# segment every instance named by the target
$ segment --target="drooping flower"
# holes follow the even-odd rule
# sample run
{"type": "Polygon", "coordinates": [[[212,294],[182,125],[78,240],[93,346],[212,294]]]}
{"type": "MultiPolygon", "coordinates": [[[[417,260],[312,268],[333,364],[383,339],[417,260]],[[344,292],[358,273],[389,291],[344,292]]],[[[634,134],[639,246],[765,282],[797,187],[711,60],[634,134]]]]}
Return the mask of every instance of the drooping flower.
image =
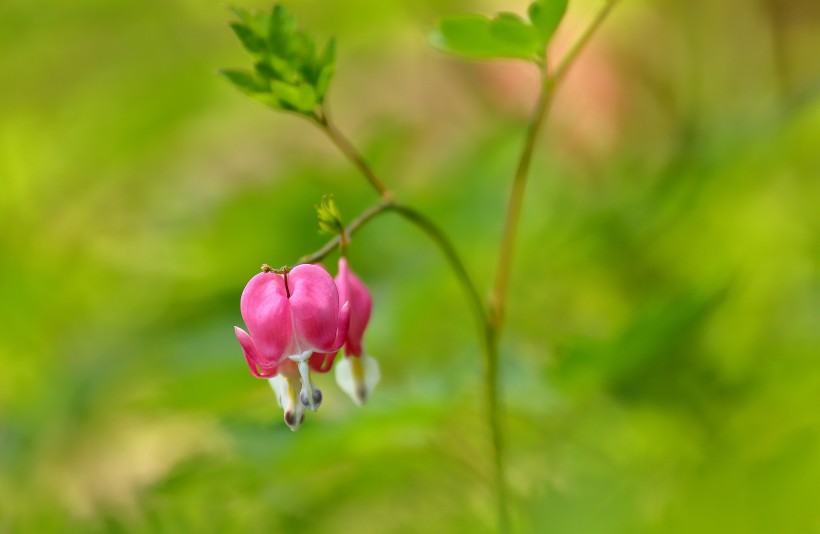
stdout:
{"type": "Polygon", "coordinates": [[[346,258],[342,257],[339,261],[339,270],[335,279],[341,302],[349,302],[350,308],[350,319],[344,342],[345,357],[336,366],[336,380],[341,389],[347,393],[357,405],[362,405],[370,395],[380,379],[380,371],[377,361],[365,353],[363,346],[363,336],[371,315],[372,307],[372,298],[367,288],[357,276],[350,270],[346,258]]]}
{"type": "Polygon", "coordinates": [[[332,365],[332,355],[344,344],[349,327],[350,305],[343,299],[341,303],[333,278],[320,266],[306,264],[297,266],[285,275],[269,272],[262,272],[253,277],[246,286],[241,297],[240,308],[248,333],[236,326],[235,331],[252,374],[257,377],[268,379],[284,412],[285,421],[291,429],[296,430],[303,420],[303,406],[315,411],[321,403],[321,391],[311,384],[310,369],[322,372],[329,370],[328,361],[332,365]]]}

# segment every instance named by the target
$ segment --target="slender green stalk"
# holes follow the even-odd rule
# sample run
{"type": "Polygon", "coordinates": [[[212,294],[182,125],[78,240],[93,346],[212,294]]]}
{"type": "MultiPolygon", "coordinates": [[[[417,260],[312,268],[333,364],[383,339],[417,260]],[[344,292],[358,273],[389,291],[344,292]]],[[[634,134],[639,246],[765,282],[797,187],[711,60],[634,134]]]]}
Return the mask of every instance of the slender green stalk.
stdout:
{"type": "Polygon", "coordinates": [[[499,522],[499,530],[506,533],[509,529],[504,462],[500,408],[499,403],[500,396],[499,356],[499,340],[504,318],[514,245],[528,175],[537,137],[550,110],[558,83],[562,80],[577,57],[618,0],[606,0],[604,6],[589,26],[551,74],[546,66],[542,66],[542,83],[535,109],[528,127],[524,145],[514,175],[500,246],[495,282],[489,300],[489,313],[485,331],[485,390],[487,397],[487,407],[493,445],[499,522]]]}
{"type": "Polygon", "coordinates": [[[435,242],[442,252],[463,288],[467,296],[477,320],[480,330],[484,332],[487,322],[487,315],[483,303],[483,299],[467,271],[454,246],[444,232],[427,217],[413,208],[396,202],[390,204],[390,209],[418,227],[435,242]]]}
{"type": "Polygon", "coordinates": [[[315,121],[337,147],[357,168],[381,197],[382,202],[366,210],[349,225],[344,236],[337,236],[318,251],[302,258],[299,262],[315,262],[324,258],[345,238],[383,212],[391,210],[419,228],[439,247],[462,286],[475,314],[479,328],[484,359],[484,392],[492,452],[493,473],[499,532],[506,533],[510,527],[500,411],[499,374],[499,336],[502,328],[515,239],[528,175],[537,137],[550,109],[557,85],[564,77],[576,58],[614,6],[618,0],[607,0],[602,9],[552,73],[543,66],[541,90],[534,113],[528,127],[524,145],[513,180],[500,246],[495,282],[489,300],[489,309],[485,308],[481,296],[452,243],[443,231],[428,218],[411,207],[395,202],[393,194],[376,175],[352,144],[329,119],[325,108],[315,117],[315,121]]]}
{"type": "Polygon", "coordinates": [[[512,185],[500,246],[494,286],[490,298],[490,315],[491,327],[496,331],[500,330],[502,324],[515,239],[528,175],[536,139],[552,102],[556,86],[553,78],[543,69],[541,91],[531,121],[528,127],[524,146],[517,166],[512,185]]]}
{"type": "Polygon", "coordinates": [[[323,107],[320,114],[315,119],[322,130],[339,149],[354,165],[368,181],[375,190],[379,193],[383,200],[388,201],[392,199],[391,193],[370,167],[348,139],[339,131],[329,118],[326,107],[323,107]]]}
{"type": "MultiPolygon", "coordinates": [[[[375,211],[368,217],[361,217],[363,224],[382,211],[390,209],[421,229],[439,247],[462,286],[474,312],[479,330],[484,360],[484,391],[492,452],[493,473],[499,532],[509,532],[509,519],[503,459],[502,438],[499,413],[497,378],[497,343],[495,343],[489,315],[484,306],[482,297],[467,271],[453,244],[443,231],[431,220],[413,208],[393,201],[393,194],[375,174],[358,152],[346,138],[331,122],[323,111],[316,121],[334,143],[360,171],[376,191],[381,195],[383,202],[362,215],[375,211]]],[[[338,245],[341,236],[337,236],[316,253],[306,258],[317,261],[324,257],[338,245]]],[[[354,221],[347,230],[352,231],[360,226],[354,221]]]]}
{"type": "MultiPolygon", "coordinates": [[[[391,208],[391,203],[387,202],[382,202],[371,207],[364,211],[352,221],[345,229],[346,238],[347,242],[355,232],[366,224],[372,219],[391,208]]],[[[311,254],[301,257],[296,264],[309,263],[315,263],[321,261],[337,248],[341,244],[342,236],[338,235],[328,241],[323,247],[311,254]]]]}
{"type": "Polygon", "coordinates": [[[536,140],[542,125],[549,113],[558,83],[563,79],[578,56],[615,5],[619,0],[606,0],[602,8],[593,20],[566,54],[551,74],[545,66],[542,70],[542,83],[535,110],[530,121],[521,155],[518,162],[511,189],[500,246],[494,286],[490,298],[490,319],[492,329],[497,333],[503,325],[514,245],[526,184],[536,140]]]}
{"type": "MultiPolygon", "coordinates": [[[[375,205],[364,211],[352,221],[345,229],[344,240],[349,241],[351,236],[358,230],[379,215],[388,211],[393,211],[418,227],[438,246],[464,289],[479,325],[482,330],[487,322],[487,317],[482,298],[459,256],[454,246],[444,232],[427,217],[412,207],[392,201],[386,201],[375,205]]],[[[315,263],[321,261],[342,244],[342,234],[334,237],[318,250],[299,259],[296,264],[307,263],[315,263]]]]}

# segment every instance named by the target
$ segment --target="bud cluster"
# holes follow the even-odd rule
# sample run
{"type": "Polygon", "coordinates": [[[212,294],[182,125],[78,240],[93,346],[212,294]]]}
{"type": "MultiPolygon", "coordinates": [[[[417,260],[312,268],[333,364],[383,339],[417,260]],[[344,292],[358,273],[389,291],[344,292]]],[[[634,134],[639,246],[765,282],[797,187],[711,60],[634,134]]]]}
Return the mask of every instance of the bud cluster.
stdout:
{"type": "Polygon", "coordinates": [[[244,47],[254,58],[253,70],[239,69],[224,69],[220,71],[236,88],[260,102],[273,108],[315,117],[318,108],[324,101],[334,73],[336,49],[335,40],[331,38],[320,51],[314,39],[306,33],[298,29],[295,18],[281,6],[277,4],[270,12],[252,13],[238,7],[232,10],[239,20],[231,23],[231,27],[244,47]]]}

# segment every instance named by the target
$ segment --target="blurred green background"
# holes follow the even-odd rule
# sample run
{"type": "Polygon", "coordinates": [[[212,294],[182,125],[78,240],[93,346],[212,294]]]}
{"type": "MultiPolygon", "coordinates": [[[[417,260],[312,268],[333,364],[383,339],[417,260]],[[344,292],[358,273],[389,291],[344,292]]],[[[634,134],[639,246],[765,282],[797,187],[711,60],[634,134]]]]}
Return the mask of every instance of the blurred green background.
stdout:
{"type": "MultiPolygon", "coordinates": [[[[415,228],[388,214],[356,235],[350,252],[352,265],[375,294],[375,312],[367,337],[368,351],[381,361],[383,379],[367,407],[356,409],[327,375],[318,377],[326,402],[296,434],[289,431],[266,383],[251,378],[231,328],[241,323],[238,304],[243,286],[262,264],[283,265],[322,245],[312,206],[331,192],[349,219],[376,200],[366,184],[318,131],[298,118],[272,112],[233,90],[215,69],[249,63],[226,23],[230,17],[222,1],[166,0],[4,0],[0,5],[0,515],[0,532],[485,532],[493,529],[492,479],[480,398],[480,354],[469,309],[441,257],[415,228]]],[[[536,154],[518,242],[502,365],[509,484],[516,532],[578,533],[820,532],[820,4],[814,0],[623,0],[567,80],[536,154]]],[[[336,119],[393,189],[449,230],[482,288],[490,283],[508,186],[521,143],[535,75],[523,64],[462,62],[431,50],[424,35],[440,16],[469,11],[525,10],[526,2],[291,0],[285,3],[314,34],[339,38],[339,66],[329,99],[336,119]]],[[[595,11],[595,1],[575,0],[557,46],[566,46],[595,11]]],[[[244,7],[268,7],[267,2],[245,0],[244,7]]]]}

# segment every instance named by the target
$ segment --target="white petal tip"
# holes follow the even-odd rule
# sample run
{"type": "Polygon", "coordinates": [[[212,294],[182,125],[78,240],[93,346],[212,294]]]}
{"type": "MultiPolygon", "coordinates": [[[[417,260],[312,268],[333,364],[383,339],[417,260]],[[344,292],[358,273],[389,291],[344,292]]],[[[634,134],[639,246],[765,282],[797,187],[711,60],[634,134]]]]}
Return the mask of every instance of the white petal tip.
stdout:
{"type": "Polygon", "coordinates": [[[364,355],[360,357],[346,357],[337,363],[335,376],[338,385],[353,401],[358,406],[362,406],[369,398],[380,379],[380,371],[377,361],[369,356],[364,355]]]}
{"type": "Polygon", "coordinates": [[[294,392],[294,380],[289,381],[288,378],[282,375],[277,375],[267,380],[275,393],[278,405],[284,410],[284,421],[292,431],[297,431],[304,420],[304,408],[297,398],[294,392]]]}
{"type": "Polygon", "coordinates": [[[268,379],[268,382],[275,395],[277,403],[279,407],[283,407],[283,400],[286,391],[287,385],[286,381],[282,375],[276,375],[273,377],[268,379]]]}
{"type": "Polygon", "coordinates": [[[288,427],[293,431],[297,431],[304,420],[304,414],[302,410],[298,410],[294,411],[286,411],[284,415],[284,420],[288,427]]]}

